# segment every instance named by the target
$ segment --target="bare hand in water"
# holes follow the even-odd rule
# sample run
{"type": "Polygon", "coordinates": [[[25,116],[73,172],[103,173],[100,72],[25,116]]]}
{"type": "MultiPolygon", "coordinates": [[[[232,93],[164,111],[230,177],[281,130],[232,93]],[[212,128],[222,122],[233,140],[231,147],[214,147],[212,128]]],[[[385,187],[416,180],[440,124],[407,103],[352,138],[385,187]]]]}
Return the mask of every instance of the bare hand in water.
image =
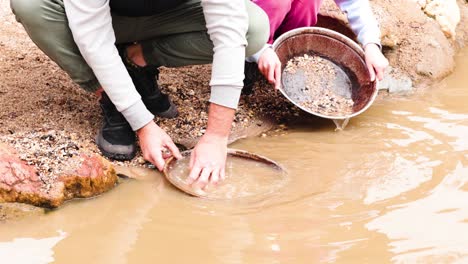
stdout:
{"type": "Polygon", "coordinates": [[[200,140],[199,142],[192,152],[190,163],[190,173],[187,179],[187,184],[197,188],[204,189],[210,184],[217,185],[219,181],[225,180],[225,168],[227,153],[227,138],[215,136],[216,135],[205,134],[200,140]]]}
{"type": "Polygon", "coordinates": [[[139,138],[140,146],[144,159],[150,162],[158,168],[158,170],[162,171],[164,167],[165,163],[165,158],[169,158],[163,153],[166,149],[170,152],[169,156],[173,156],[178,159],[182,158],[182,157],[178,149],[166,132],[157,125],[152,121],[136,132],[139,138]]]}
{"type": "Polygon", "coordinates": [[[376,76],[379,81],[383,79],[384,73],[385,68],[389,65],[388,61],[382,53],[379,46],[373,43],[370,43],[365,46],[365,59],[369,72],[371,76],[371,81],[375,81],[376,76]]]}

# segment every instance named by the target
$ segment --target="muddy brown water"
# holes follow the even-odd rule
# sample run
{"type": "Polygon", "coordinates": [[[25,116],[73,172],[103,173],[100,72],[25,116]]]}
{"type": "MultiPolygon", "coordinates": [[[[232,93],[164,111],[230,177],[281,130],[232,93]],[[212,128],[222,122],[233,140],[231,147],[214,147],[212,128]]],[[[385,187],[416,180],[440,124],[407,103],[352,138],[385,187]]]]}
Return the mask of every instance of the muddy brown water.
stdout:
{"type": "Polygon", "coordinates": [[[334,123],[316,120],[293,128],[285,134],[272,137],[247,139],[236,143],[231,147],[252,151],[282,163],[289,171],[289,183],[274,195],[252,201],[209,201],[191,197],[181,193],[164,180],[158,172],[143,170],[124,171],[142,179],[128,180],[110,192],[95,199],[71,202],[59,210],[13,222],[0,223],[0,263],[248,263],[468,263],[468,68],[468,49],[458,59],[460,63],[455,73],[439,85],[422,94],[379,100],[365,113],[351,120],[346,130],[334,133],[334,123]]]}

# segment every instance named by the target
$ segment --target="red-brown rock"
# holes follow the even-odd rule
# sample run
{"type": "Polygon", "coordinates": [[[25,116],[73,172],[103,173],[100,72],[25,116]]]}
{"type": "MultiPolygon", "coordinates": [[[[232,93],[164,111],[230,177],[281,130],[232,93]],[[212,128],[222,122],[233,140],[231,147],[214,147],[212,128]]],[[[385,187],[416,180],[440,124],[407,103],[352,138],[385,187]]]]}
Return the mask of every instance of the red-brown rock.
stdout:
{"type": "Polygon", "coordinates": [[[95,154],[91,155],[82,154],[75,162],[72,162],[73,166],[63,175],[59,179],[64,185],[65,199],[82,198],[89,198],[105,192],[113,188],[116,184],[118,179],[114,167],[105,159],[95,154]]]}
{"type": "Polygon", "coordinates": [[[42,207],[54,208],[60,206],[64,201],[75,198],[86,198],[98,195],[113,188],[117,182],[117,176],[114,168],[109,162],[97,155],[88,155],[84,154],[71,160],[70,169],[48,187],[38,176],[36,169],[18,158],[16,152],[7,146],[0,144],[0,202],[16,202],[29,204],[42,207]]]}

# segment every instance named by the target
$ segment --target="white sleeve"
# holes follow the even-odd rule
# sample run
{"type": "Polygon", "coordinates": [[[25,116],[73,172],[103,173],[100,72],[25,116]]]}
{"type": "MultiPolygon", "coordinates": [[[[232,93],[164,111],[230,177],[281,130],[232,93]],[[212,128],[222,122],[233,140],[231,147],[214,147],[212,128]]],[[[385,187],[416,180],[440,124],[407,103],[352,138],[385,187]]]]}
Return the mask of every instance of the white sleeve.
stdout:
{"type": "Polygon", "coordinates": [[[214,45],[214,52],[212,69],[211,88],[211,95],[210,102],[225,106],[231,108],[237,108],[238,103],[243,85],[244,73],[245,49],[247,44],[246,35],[248,28],[248,17],[245,4],[245,0],[201,0],[209,36],[214,45]]]}
{"type": "Polygon", "coordinates": [[[335,0],[336,3],[342,11],[346,13],[349,22],[354,33],[357,35],[358,39],[362,46],[364,46],[369,43],[377,43],[380,47],[380,30],[377,22],[373,14],[368,0],[335,0]]]}
{"type": "Polygon", "coordinates": [[[75,41],[82,55],[92,70],[105,91],[118,110],[123,114],[134,130],[141,128],[152,120],[154,116],[149,112],[143,103],[139,94],[136,90],[115,46],[115,38],[109,4],[109,0],[64,0],[65,9],[67,16],[69,25],[75,41]]]}

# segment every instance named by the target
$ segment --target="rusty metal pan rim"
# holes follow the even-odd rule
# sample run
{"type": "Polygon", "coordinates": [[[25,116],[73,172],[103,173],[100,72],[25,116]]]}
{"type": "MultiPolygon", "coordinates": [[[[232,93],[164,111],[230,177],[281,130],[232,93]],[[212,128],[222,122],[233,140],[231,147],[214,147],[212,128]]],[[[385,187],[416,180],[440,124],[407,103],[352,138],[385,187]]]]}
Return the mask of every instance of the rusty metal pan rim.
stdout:
{"type": "MultiPolygon", "coordinates": [[[[353,50],[358,53],[361,58],[364,59],[364,52],[362,48],[355,42],[344,35],[335,31],[326,28],[318,27],[302,27],[300,28],[294,29],[283,34],[275,40],[273,44],[273,48],[276,52],[278,47],[285,41],[291,37],[302,34],[315,34],[327,36],[341,42],[353,50]]],[[[356,116],[366,111],[372,104],[375,100],[378,94],[378,89],[375,88],[377,85],[377,80],[370,84],[374,87],[374,92],[371,97],[368,104],[360,110],[352,114],[343,116],[334,116],[324,115],[310,110],[303,107],[290,98],[284,90],[280,87],[280,91],[289,101],[302,110],[308,113],[324,118],[328,119],[341,120],[348,119],[356,116]]]]}
{"type": "MultiPolygon", "coordinates": [[[[273,160],[266,157],[243,150],[228,148],[228,154],[234,157],[238,157],[247,159],[267,164],[272,166],[272,168],[281,172],[283,180],[286,180],[287,170],[279,163],[273,160]]],[[[198,192],[192,188],[187,188],[186,184],[180,180],[176,180],[170,177],[170,166],[178,160],[172,157],[167,160],[163,170],[163,174],[168,181],[179,190],[192,196],[201,198],[209,200],[223,200],[204,196],[202,192],[198,192]]],[[[191,150],[188,150],[181,153],[183,157],[189,157],[191,153],[191,150]]],[[[276,191],[275,189],[270,192],[276,191]]]]}

